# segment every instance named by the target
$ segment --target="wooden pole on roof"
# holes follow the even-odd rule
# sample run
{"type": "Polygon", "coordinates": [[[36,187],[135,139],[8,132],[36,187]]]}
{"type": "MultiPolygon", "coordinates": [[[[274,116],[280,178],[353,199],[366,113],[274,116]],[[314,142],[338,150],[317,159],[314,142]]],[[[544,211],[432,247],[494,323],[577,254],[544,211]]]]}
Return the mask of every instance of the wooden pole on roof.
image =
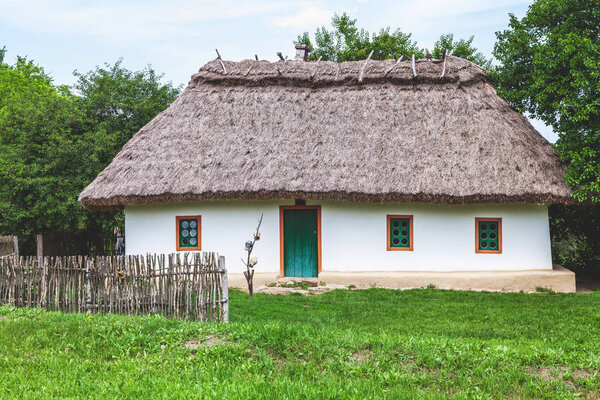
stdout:
{"type": "Polygon", "coordinates": [[[255,54],[255,60],[258,61],[259,60],[257,54],[255,54]]]}
{"type": "Polygon", "coordinates": [[[397,59],[394,65],[393,65],[385,71],[386,76],[389,72],[390,72],[402,61],[403,57],[404,56],[399,56],[401,57],[397,59]]]}
{"type": "Polygon", "coordinates": [[[358,81],[361,82],[362,82],[365,68],[374,51],[375,50],[371,50],[371,51],[365,60],[362,67],[360,72],[358,81]]]}
{"type": "Polygon", "coordinates": [[[412,58],[412,65],[413,73],[413,77],[417,77],[416,67],[415,62],[415,56],[413,53],[412,58]]]}
{"type": "Polygon", "coordinates": [[[319,62],[321,61],[322,57],[323,56],[320,56],[317,61],[315,67],[315,68],[311,76],[311,79],[315,77],[317,72],[319,62]]]}
{"type": "Polygon", "coordinates": [[[227,72],[224,64],[221,57],[220,52],[219,54],[218,49],[215,49],[215,50],[217,54],[217,58],[219,61],[223,69],[223,73],[226,74],[227,72]]]}
{"type": "Polygon", "coordinates": [[[446,69],[446,63],[447,49],[445,49],[443,55],[443,68],[441,76],[441,79],[443,79],[445,75],[446,69]]]}

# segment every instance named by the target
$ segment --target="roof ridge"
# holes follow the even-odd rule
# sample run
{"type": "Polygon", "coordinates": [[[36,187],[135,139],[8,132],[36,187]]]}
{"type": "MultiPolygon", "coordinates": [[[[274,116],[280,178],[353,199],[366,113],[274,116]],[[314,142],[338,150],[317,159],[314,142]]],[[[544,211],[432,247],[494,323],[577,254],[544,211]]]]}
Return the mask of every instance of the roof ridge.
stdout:
{"type": "Polygon", "coordinates": [[[264,60],[225,61],[216,59],[204,65],[191,79],[190,86],[194,87],[200,84],[268,86],[266,85],[282,85],[321,86],[376,83],[411,84],[454,84],[467,85],[489,80],[483,69],[471,62],[458,57],[447,56],[446,60],[422,59],[415,61],[416,77],[413,73],[412,60],[398,61],[393,59],[383,60],[370,60],[366,64],[365,60],[340,62],[330,61],[312,61],[290,60],[273,62],[264,60]]]}

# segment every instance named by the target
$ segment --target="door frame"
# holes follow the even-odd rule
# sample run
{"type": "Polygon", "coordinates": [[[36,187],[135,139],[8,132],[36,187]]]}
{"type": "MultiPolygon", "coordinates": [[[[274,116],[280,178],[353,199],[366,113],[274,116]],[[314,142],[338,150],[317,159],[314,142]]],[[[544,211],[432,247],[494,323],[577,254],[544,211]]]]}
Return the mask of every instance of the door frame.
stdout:
{"type": "Polygon", "coordinates": [[[292,205],[290,206],[279,206],[279,216],[280,238],[280,277],[285,277],[284,272],[284,210],[302,210],[313,209],[317,210],[317,251],[318,273],[320,273],[322,269],[321,260],[322,262],[321,252],[321,205],[292,205]]]}

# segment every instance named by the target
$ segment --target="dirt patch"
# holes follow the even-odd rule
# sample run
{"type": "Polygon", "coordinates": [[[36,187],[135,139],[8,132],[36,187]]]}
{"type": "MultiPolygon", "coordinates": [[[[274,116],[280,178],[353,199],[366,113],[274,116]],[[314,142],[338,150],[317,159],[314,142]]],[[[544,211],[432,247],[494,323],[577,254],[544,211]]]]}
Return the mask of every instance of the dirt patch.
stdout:
{"type": "Polygon", "coordinates": [[[184,348],[189,349],[197,349],[202,347],[206,348],[210,348],[219,345],[224,345],[229,344],[218,337],[211,335],[207,335],[203,340],[199,340],[195,339],[186,341],[183,346],[184,348]]]}
{"type": "Polygon", "coordinates": [[[574,378],[581,379],[586,379],[591,377],[597,374],[597,371],[592,371],[577,369],[570,370],[565,367],[556,367],[552,368],[544,367],[540,368],[536,367],[528,367],[526,372],[530,375],[537,376],[541,378],[545,381],[551,381],[561,379],[566,375],[569,374],[574,378]]]}
{"type": "Polygon", "coordinates": [[[369,351],[361,350],[363,351],[352,353],[352,357],[354,361],[360,364],[369,360],[371,356],[371,352],[369,351]]]}
{"type": "Polygon", "coordinates": [[[347,287],[342,285],[330,285],[328,284],[324,286],[311,286],[304,289],[300,287],[272,286],[262,286],[255,289],[254,293],[275,294],[284,295],[288,295],[294,293],[301,294],[305,296],[309,296],[322,294],[329,291],[337,289],[347,289],[347,287]]]}
{"type": "Polygon", "coordinates": [[[0,316],[0,321],[8,320],[8,317],[6,316],[0,316]]]}

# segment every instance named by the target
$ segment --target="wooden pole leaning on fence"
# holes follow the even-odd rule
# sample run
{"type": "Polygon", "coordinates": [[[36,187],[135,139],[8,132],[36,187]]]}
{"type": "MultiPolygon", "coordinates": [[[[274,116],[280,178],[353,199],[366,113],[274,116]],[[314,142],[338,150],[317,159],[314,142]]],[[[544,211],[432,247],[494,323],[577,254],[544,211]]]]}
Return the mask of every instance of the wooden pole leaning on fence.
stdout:
{"type": "Polygon", "coordinates": [[[219,272],[222,277],[222,321],[227,323],[229,320],[229,305],[228,282],[228,276],[225,264],[225,257],[220,255],[218,264],[219,266],[219,272]]]}

